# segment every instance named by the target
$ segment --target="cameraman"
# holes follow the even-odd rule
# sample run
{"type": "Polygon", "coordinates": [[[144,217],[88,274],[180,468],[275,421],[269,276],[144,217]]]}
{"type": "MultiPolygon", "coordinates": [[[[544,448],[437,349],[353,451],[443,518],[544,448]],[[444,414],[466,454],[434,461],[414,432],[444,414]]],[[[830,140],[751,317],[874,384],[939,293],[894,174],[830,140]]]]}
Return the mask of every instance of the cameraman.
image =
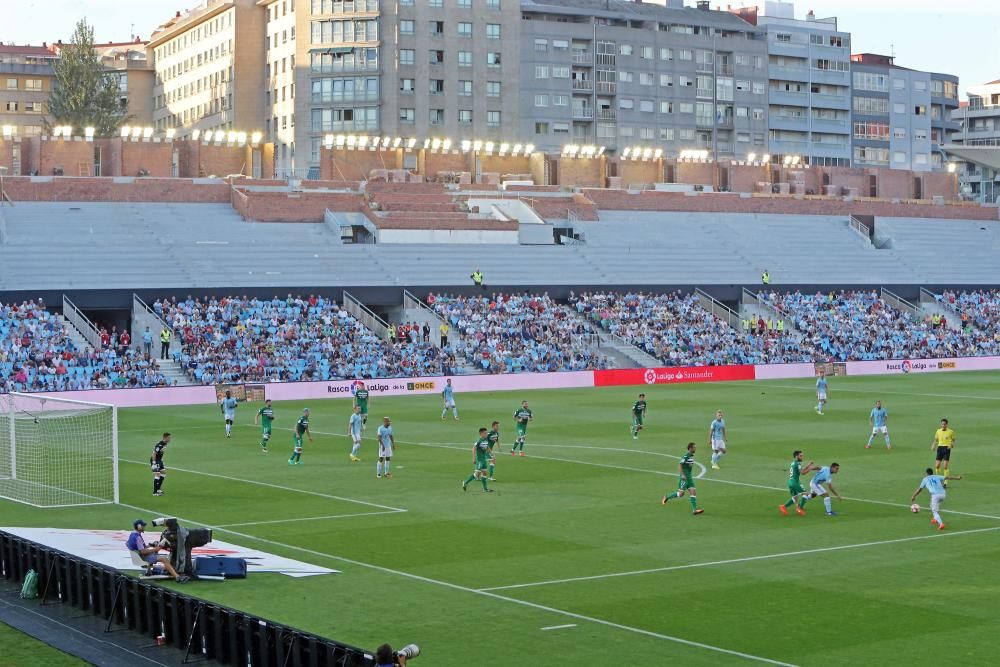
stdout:
{"type": "Polygon", "coordinates": [[[392,647],[387,642],[377,648],[375,653],[376,667],[406,667],[407,662],[406,647],[398,653],[393,651],[392,647]]]}
{"type": "Polygon", "coordinates": [[[168,557],[160,554],[161,549],[160,545],[147,546],[143,535],[146,524],[145,520],[139,519],[133,523],[133,531],[126,542],[126,546],[129,551],[135,551],[150,566],[147,572],[152,572],[154,566],[159,564],[179,583],[186,583],[190,578],[186,576],[180,576],[172,566],[168,557]]]}

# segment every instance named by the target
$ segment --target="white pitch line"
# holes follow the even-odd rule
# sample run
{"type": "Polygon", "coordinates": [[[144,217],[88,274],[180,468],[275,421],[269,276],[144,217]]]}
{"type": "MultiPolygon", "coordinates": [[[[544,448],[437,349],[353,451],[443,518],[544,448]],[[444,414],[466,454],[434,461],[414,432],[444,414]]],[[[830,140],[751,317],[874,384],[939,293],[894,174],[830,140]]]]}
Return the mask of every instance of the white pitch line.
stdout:
{"type": "Polygon", "coordinates": [[[546,631],[550,631],[554,630],[567,629],[577,627],[577,624],[566,624],[553,626],[543,627],[539,630],[546,631]]]}
{"type": "MultiPolygon", "coordinates": [[[[954,394],[924,393],[912,392],[890,391],[856,389],[848,387],[839,386],[835,389],[839,393],[860,393],[865,394],[909,396],[941,398],[949,399],[980,400],[989,401],[1000,400],[999,396],[985,396],[954,394]]],[[[806,390],[814,391],[812,387],[804,385],[803,386],[780,384],[767,384],[760,387],[770,387],[787,389],[806,390]]],[[[856,377],[866,377],[864,376],[853,376],[856,377]]]]}
{"type": "Polygon", "coordinates": [[[239,523],[227,524],[221,524],[213,528],[224,528],[291,523],[298,522],[313,521],[357,517],[403,513],[407,510],[387,510],[385,511],[378,511],[347,514],[330,515],[309,517],[301,517],[289,519],[281,519],[239,523]]]}
{"type": "MultiPolygon", "coordinates": [[[[304,494],[363,505],[396,512],[406,512],[406,509],[393,507],[356,499],[327,494],[320,492],[289,487],[265,482],[194,470],[170,467],[166,470],[199,475],[231,481],[240,482],[292,492],[304,494]]],[[[149,466],[147,462],[124,459],[119,459],[121,462],[149,466]]]]}
{"type": "MultiPolygon", "coordinates": [[[[798,667],[792,664],[661,633],[625,625],[602,619],[539,604],[487,591],[483,591],[452,583],[369,563],[288,544],[220,527],[219,531],[247,539],[340,562],[458,591],[486,597],[554,614],[648,637],[736,657],[751,661],[782,667],[798,667]]],[[[121,506],[156,515],[159,511],[128,504],[121,502],[121,506]]],[[[210,527],[210,525],[177,516],[179,521],[210,527]]]]}
{"type": "Polygon", "coordinates": [[[479,589],[481,591],[490,591],[509,590],[567,583],[599,580],[611,578],[624,577],[733,564],[767,560],[829,552],[864,548],[954,536],[987,532],[1000,531],[1000,526],[960,531],[862,543],[771,554],[697,563],[602,574],[491,587],[479,589]]]}

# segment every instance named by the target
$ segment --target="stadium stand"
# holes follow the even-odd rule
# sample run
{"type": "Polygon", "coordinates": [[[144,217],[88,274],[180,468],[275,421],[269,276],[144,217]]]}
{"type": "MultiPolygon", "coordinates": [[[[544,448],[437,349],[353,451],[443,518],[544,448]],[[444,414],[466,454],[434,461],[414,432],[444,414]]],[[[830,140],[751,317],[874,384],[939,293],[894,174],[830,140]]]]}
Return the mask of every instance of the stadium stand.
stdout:
{"type": "Polygon", "coordinates": [[[435,311],[463,336],[455,345],[455,352],[487,373],[583,370],[610,367],[610,361],[591,348],[593,333],[588,325],[576,317],[571,309],[554,301],[547,295],[528,294],[518,295],[498,293],[489,297],[482,296],[470,297],[432,294],[428,300],[435,311]]]}
{"type": "Polygon", "coordinates": [[[986,355],[995,354],[1000,347],[993,335],[980,330],[958,331],[949,329],[944,322],[937,326],[923,318],[898,311],[873,291],[844,291],[827,294],[780,293],[772,291],[758,294],[760,300],[792,318],[797,328],[804,333],[803,348],[813,359],[837,361],[895,359],[911,357],[932,358],[986,355]]]}
{"type": "Polygon", "coordinates": [[[701,306],[697,295],[680,293],[658,294],[600,292],[583,294],[574,302],[577,311],[609,332],[640,348],[669,365],[712,365],[754,363],[786,363],[812,360],[803,349],[797,336],[779,334],[776,330],[761,333],[739,332],[701,306]]]}
{"type": "Polygon", "coordinates": [[[70,327],[61,318],[47,310],[42,302],[27,301],[19,304],[0,304],[0,392],[11,391],[31,392],[113,388],[166,386],[167,382],[156,361],[142,355],[135,349],[121,350],[112,345],[98,351],[73,342],[70,327]]]}
{"type": "Polygon", "coordinates": [[[963,330],[979,330],[988,334],[992,332],[995,340],[1000,340],[1000,290],[982,290],[966,292],[945,291],[937,297],[938,301],[958,316],[963,330]]]}
{"type": "Polygon", "coordinates": [[[368,378],[451,374],[455,361],[446,351],[421,341],[382,341],[331,300],[314,296],[304,298],[290,294],[284,299],[263,300],[241,297],[206,299],[160,300],[152,304],[153,309],[167,321],[181,337],[183,347],[174,356],[199,383],[247,381],[287,381],[368,378]]]}

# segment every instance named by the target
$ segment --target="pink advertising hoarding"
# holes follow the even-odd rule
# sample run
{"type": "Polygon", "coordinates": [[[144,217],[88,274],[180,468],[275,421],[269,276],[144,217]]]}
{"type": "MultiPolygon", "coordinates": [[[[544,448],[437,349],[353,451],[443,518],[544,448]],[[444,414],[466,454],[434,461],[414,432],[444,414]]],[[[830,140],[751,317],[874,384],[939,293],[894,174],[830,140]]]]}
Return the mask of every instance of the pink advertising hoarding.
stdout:
{"type": "Polygon", "coordinates": [[[755,379],[759,380],[804,378],[816,376],[816,369],[814,363],[795,363],[781,364],[759,365],[755,365],[755,379]]]}
{"type": "Polygon", "coordinates": [[[1000,369],[1000,357],[967,357],[963,358],[886,360],[878,361],[846,362],[847,375],[874,375],[941,372],[984,370],[995,370],[1000,369]]]}
{"type": "Polygon", "coordinates": [[[37,392],[30,395],[40,400],[48,398],[64,399],[113,405],[120,408],[203,404],[211,404],[216,402],[215,388],[211,386],[187,386],[183,387],[141,388],[72,391],[58,392],[37,392]]]}

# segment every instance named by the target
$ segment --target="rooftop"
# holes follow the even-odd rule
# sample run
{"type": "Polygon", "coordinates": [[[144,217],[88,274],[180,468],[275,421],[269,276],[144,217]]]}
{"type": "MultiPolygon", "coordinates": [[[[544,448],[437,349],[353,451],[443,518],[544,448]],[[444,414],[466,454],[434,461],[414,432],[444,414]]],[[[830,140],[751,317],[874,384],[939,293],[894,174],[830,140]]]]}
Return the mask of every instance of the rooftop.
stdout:
{"type": "Polygon", "coordinates": [[[521,11],[549,12],[550,13],[594,16],[604,18],[630,19],[640,21],[646,20],[687,25],[693,25],[734,30],[751,30],[751,25],[731,12],[691,7],[668,6],[622,0],[521,0],[521,11]]]}

